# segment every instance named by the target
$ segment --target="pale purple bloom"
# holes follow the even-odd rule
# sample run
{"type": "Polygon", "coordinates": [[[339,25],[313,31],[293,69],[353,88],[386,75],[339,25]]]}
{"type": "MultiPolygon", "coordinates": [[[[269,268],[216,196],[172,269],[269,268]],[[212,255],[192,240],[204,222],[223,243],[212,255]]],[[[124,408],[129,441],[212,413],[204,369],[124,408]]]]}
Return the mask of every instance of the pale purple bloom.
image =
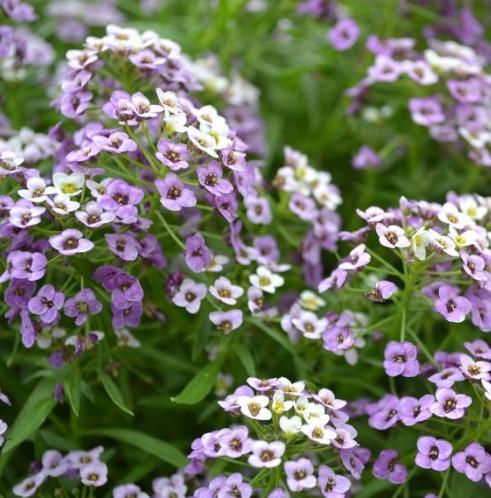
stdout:
{"type": "Polygon", "coordinates": [[[197,273],[202,272],[208,267],[212,259],[212,254],[207,245],[202,235],[198,233],[188,237],[185,244],[185,260],[187,265],[192,271],[197,273]]]}
{"type": "Polygon", "coordinates": [[[7,256],[7,269],[0,277],[0,282],[3,282],[11,278],[23,279],[31,281],[36,281],[40,279],[44,276],[47,264],[47,260],[44,254],[39,252],[13,251],[7,256]]]}
{"type": "Polygon", "coordinates": [[[247,210],[247,217],[251,222],[255,224],[259,224],[268,225],[272,220],[272,214],[270,206],[266,198],[260,197],[249,196],[244,198],[244,204],[247,210]]]}
{"type": "Polygon", "coordinates": [[[465,409],[472,404],[472,398],[463,394],[458,394],[450,388],[438,388],[435,395],[436,401],[432,404],[430,409],[432,413],[440,417],[443,417],[451,419],[458,419],[463,417],[465,413],[465,409]]]}
{"type": "Polygon", "coordinates": [[[68,463],[61,453],[55,450],[49,450],[43,453],[42,460],[43,471],[47,476],[54,477],[59,477],[63,475],[67,471],[69,467],[68,463]]]}
{"type": "Polygon", "coordinates": [[[406,467],[399,462],[399,453],[391,449],[386,450],[382,450],[373,466],[373,475],[379,479],[388,480],[394,484],[401,484],[406,481],[408,473],[406,467]]]}
{"type": "Polygon", "coordinates": [[[281,458],[285,452],[286,446],[282,441],[274,441],[270,442],[262,441],[252,441],[251,454],[248,459],[248,463],[254,467],[259,468],[271,468],[279,466],[281,463],[281,458]]]}
{"type": "Polygon", "coordinates": [[[472,306],[468,299],[459,295],[459,292],[457,288],[446,284],[439,286],[438,293],[438,298],[434,303],[434,309],[444,317],[448,322],[459,323],[464,321],[467,314],[471,310],[472,306]]]}
{"type": "Polygon", "coordinates": [[[148,498],[148,495],[146,493],[142,492],[140,487],[134,484],[125,484],[117,486],[113,489],[112,494],[112,498],[148,498]]]}
{"type": "Polygon", "coordinates": [[[477,361],[473,359],[468,355],[465,354],[461,354],[460,359],[460,368],[464,375],[468,378],[476,380],[490,380],[491,363],[487,361],[477,361]]]}
{"type": "Polygon", "coordinates": [[[32,496],[36,494],[38,489],[43,483],[46,479],[46,475],[42,472],[38,472],[38,473],[34,475],[27,478],[13,488],[13,493],[17,496],[24,498],[32,496]]]}
{"type": "Polygon", "coordinates": [[[225,334],[228,334],[241,326],[243,321],[243,311],[236,309],[232,310],[226,311],[214,311],[209,314],[209,319],[219,330],[225,334]]]}
{"type": "Polygon", "coordinates": [[[130,303],[125,309],[118,308],[112,304],[111,308],[113,316],[112,317],[112,326],[116,329],[120,329],[126,327],[135,327],[139,325],[143,311],[143,306],[141,301],[139,301],[130,303]]]}
{"type": "Polygon", "coordinates": [[[71,317],[75,317],[75,324],[79,326],[85,323],[89,316],[97,314],[102,310],[102,304],[97,299],[92,289],[84,288],[73,297],[66,300],[64,306],[65,315],[71,317]]]}
{"type": "Polygon", "coordinates": [[[197,283],[189,279],[184,279],[177,293],[173,297],[172,301],[178,306],[183,307],[190,313],[194,314],[198,312],[201,304],[202,299],[206,296],[207,289],[205,284],[197,283]]]}
{"type": "Polygon", "coordinates": [[[107,482],[107,478],[108,470],[106,464],[99,462],[95,462],[84,466],[80,469],[80,479],[82,483],[86,486],[94,487],[98,487],[102,486],[107,482]]]}
{"type": "Polygon", "coordinates": [[[349,471],[353,478],[357,479],[357,480],[361,479],[362,474],[366,464],[370,458],[370,451],[366,448],[359,447],[355,447],[350,449],[342,450],[339,452],[343,466],[349,471]]]}
{"type": "Polygon", "coordinates": [[[163,207],[171,211],[180,211],[182,208],[195,206],[197,201],[194,192],[186,187],[182,181],[173,173],[168,173],[164,179],[155,180],[155,185],[160,195],[160,201],[163,207]]]}
{"type": "Polygon", "coordinates": [[[189,166],[188,160],[190,159],[190,153],[185,144],[175,143],[173,141],[165,139],[160,139],[157,145],[158,151],[154,154],[158,160],[173,171],[185,169],[189,166]]]}
{"type": "Polygon", "coordinates": [[[464,376],[459,368],[450,366],[441,371],[434,374],[428,378],[429,381],[435,384],[439,387],[450,387],[456,382],[464,380],[464,376]]]}
{"type": "Polygon", "coordinates": [[[48,240],[51,246],[61,254],[68,256],[87,252],[93,249],[94,243],[87,239],[83,238],[83,233],[76,229],[66,229],[61,234],[50,236],[48,240]]]}
{"type": "Polygon", "coordinates": [[[223,450],[223,454],[231,458],[238,458],[249,453],[252,448],[252,441],[249,437],[249,429],[245,426],[240,426],[232,428],[229,432],[219,437],[219,444],[223,450]]]}
{"type": "Polygon", "coordinates": [[[132,304],[143,300],[144,292],[137,278],[135,278],[121,271],[116,274],[112,280],[111,286],[107,289],[111,291],[112,303],[115,307],[122,310],[126,309],[132,304]]]}
{"type": "Polygon", "coordinates": [[[417,444],[418,453],[415,458],[415,464],[424,469],[429,469],[440,472],[447,470],[451,463],[452,445],[444,439],[439,439],[429,436],[423,436],[418,439],[417,444]]]}
{"type": "Polygon", "coordinates": [[[390,341],[387,345],[384,352],[384,365],[385,371],[388,376],[393,377],[401,375],[405,377],[414,377],[418,375],[420,368],[417,358],[418,352],[416,346],[409,342],[402,342],[390,341]]]}
{"type": "Polygon", "coordinates": [[[109,136],[97,135],[92,138],[94,144],[98,146],[100,150],[104,150],[110,153],[118,154],[126,152],[133,152],[137,150],[137,144],[131,139],[128,136],[125,132],[117,131],[110,134],[109,136]]]}
{"type": "Polygon", "coordinates": [[[91,201],[86,204],[84,211],[76,211],[75,215],[81,223],[90,228],[97,228],[114,221],[116,215],[112,212],[105,211],[100,207],[96,201],[91,201]]]}
{"type": "Polygon", "coordinates": [[[430,394],[424,395],[419,399],[409,396],[401,397],[399,404],[399,415],[402,423],[407,426],[411,426],[424,421],[432,417],[432,414],[430,410],[431,405],[434,403],[435,399],[433,395],[430,394]]]}
{"type": "Polygon", "coordinates": [[[366,410],[369,417],[368,422],[369,426],[379,430],[385,430],[396,424],[400,420],[399,411],[399,400],[395,395],[387,394],[376,403],[367,406],[366,410]]]}
{"type": "Polygon", "coordinates": [[[390,298],[393,294],[397,292],[398,288],[393,282],[382,280],[377,282],[374,288],[367,293],[367,297],[371,300],[377,302],[382,302],[390,298]]]}
{"type": "Polygon", "coordinates": [[[287,478],[287,483],[290,490],[296,492],[306,489],[313,489],[316,485],[316,477],[313,475],[314,469],[312,462],[306,458],[299,458],[301,459],[288,461],[284,464],[284,468],[287,478]]]}
{"type": "Polygon", "coordinates": [[[372,148],[367,145],[363,145],[359,150],[352,160],[352,164],[353,168],[358,169],[365,169],[374,168],[378,167],[382,165],[382,159],[372,148]]]}
{"type": "Polygon", "coordinates": [[[28,308],[31,313],[39,316],[45,324],[49,325],[55,323],[59,318],[59,311],[63,306],[65,298],[64,294],[61,292],[57,292],[55,288],[52,285],[48,284],[40,288],[36,296],[31,298],[28,303],[28,308]]]}
{"type": "Polygon", "coordinates": [[[199,166],[196,171],[200,184],[213,195],[218,196],[231,193],[233,189],[233,187],[231,183],[223,178],[223,173],[222,169],[218,163],[214,162],[206,166],[199,166]]]}
{"type": "Polygon", "coordinates": [[[139,252],[141,246],[137,239],[133,236],[128,234],[106,234],[104,236],[110,250],[116,255],[120,258],[125,261],[133,261],[138,258],[139,252]]]}
{"type": "Polygon", "coordinates": [[[371,257],[369,253],[365,251],[367,245],[361,244],[352,249],[347,258],[338,265],[338,269],[349,271],[358,270],[367,265],[371,261],[371,257]]]}
{"type": "Polygon", "coordinates": [[[322,494],[326,498],[344,498],[351,487],[351,483],[349,479],[341,475],[336,474],[329,466],[321,465],[319,468],[318,484],[322,494]]]}
{"type": "Polygon", "coordinates": [[[409,100],[409,108],[414,122],[421,125],[426,126],[437,124],[443,122],[445,118],[441,104],[438,98],[432,97],[420,98],[414,97],[409,100]]]}
{"type": "Polygon", "coordinates": [[[466,475],[471,481],[478,482],[483,478],[483,475],[491,471],[491,457],[482,445],[476,442],[473,442],[467,446],[464,450],[457,453],[452,457],[452,465],[455,470],[466,475]]]}
{"type": "Polygon", "coordinates": [[[336,25],[329,31],[328,38],[332,46],[338,51],[345,51],[351,48],[357,40],[359,36],[360,30],[357,23],[352,19],[346,18],[338,21],[336,25]]]}

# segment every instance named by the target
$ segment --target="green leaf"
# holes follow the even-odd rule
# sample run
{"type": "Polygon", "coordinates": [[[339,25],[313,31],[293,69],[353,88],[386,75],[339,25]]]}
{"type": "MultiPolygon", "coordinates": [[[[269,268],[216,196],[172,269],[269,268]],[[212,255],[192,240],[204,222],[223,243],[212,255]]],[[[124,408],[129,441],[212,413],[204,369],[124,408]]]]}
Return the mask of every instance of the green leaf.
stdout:
{"type": "Polygon", "coordinates": [[[7,453],[20,444],[29,438],[40,428],[55,406],[56,403],[53,397],[54,383],[51,379],[44,379],[34,388],[7,434],[7,439],[2,453],[7,453]]]}
{"type": "Polygon", "coordinates": [[[98,429],[87,431],[87,434],[103,436],[123,442],[134,446],[141,450],[158,458],[178,468],[185,466],[188,462],[184,454],[178,449],[166,442],[160,440],[154,437],[138,431],[120,428],[114,428],[112,429],[98,429]]]}
{"type": "Polygon", "coordinates": [[[255,364],[253,357],[249,350],[241,344],[237,343],[233,345],[233,349],[242,365],[243,365],[248,375],[252,377],[256,377],[256,373],[255,364]]]}
{"type": "Polygon", "coordinates": [[[247,321],[260,329],[277,342],[285,349],[293,355],[297,355],[294,348],[288,339],[287,336],[282,333],[280,333],[262,322],[258,321],[254,319],[250,319],[247,321]]]}
{"type": "Polygon", "coordinates": [[[207,365],[194,376],[185,387],[182,392],[172,399],[174,402],[184,404],[196,404],[203,400],[212,389],[215,384],[221,364],[221,360],[215,360],[207,365]]]}
{"type": "Polygon", "coordinates": [[[114,403],[117,406],[123,411],[132,416],[134,415],[132,411],[126,404],[124,400],[121,392],[119,388],[112,378],[106,374],[100,371],[99,376],[106,392],[114,403]]]}
{"type": "Polygon", "coordinates": [[[71,370],[67,380],[65,381],[64,386],[71,406],[73,411],[78,418],[80,409],[81,385],[82,385],[81,372],[79,366],[75,365],[71,370]]]}

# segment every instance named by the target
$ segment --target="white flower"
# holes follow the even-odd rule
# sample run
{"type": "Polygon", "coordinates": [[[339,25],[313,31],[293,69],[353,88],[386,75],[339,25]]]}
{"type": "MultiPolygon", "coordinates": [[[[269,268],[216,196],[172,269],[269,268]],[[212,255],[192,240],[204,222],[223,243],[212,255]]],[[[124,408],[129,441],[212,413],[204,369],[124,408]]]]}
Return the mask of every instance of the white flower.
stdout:
{"type": "Polygon", "coordinates": [[[60,215],[64,216],[72,212],[77,211],[80,207],[79,203],[71,200],[69,196],[62,194],[57,194],[53,199],[49,198],[47,200],[48,204],[54,212],[60,215]]]}
{"type": "Polygon", "coordinates": [[[9,150],[5,150],[0,153],[0,174],[11,174],[19,171],[19,166],[24,162],[24,158],[19,154],[13,151],[9,150]]]}
{"type": "Polygon", "coordinates": [[[53,187],[47,187],[45,180],[40,177],[32,177],[27,180],[26,185],[27,189],[21,189],[17,192],[21,197],[34,203],[41,203],[46,201],[48,195],[54,194],[58,191],[53,187]]]}
{"type": "Polygon", "coordinates": [[[466,230],[462,232],[458,232],[453,226],[450,226],[449,231],[449,236],[455,243],[459,247],[466,247],[475,244],[478,238],[478,234],[473,230],[466,230]]]}
{"type": "Polygon", "coordinates": [[[431,239],[431,245],[437,249],[453,257],[457,257],[458,253],[455,249],[455,243],[449,236],[443,235],[438,232],[434,230],[430,229],[429,232],[431,239]]]}
{"type": "Polygon", "coordinates": [[[281,464],[281,458],[285,451],[285,444],[281,441],[274,441],[269,443],[265,441],[254,441],[252,444],[252,453],[248,459],[248,463],[254,467],[259,468],[272,468],[281,464]]]}
{"type": "Polygon", "coordinates": [[[115,330],[114,332],[118,338],[118,347],[140,348],[140,343],[131,333],[128,329],[124,328],[124,329],[115,330]]]}
{"type": "Polygon", "coordinates": [[[93,197],[97,199],[103,195],[105,194],[106,187],[111,183],[114,179],[110,177],[106,178],[105,178],[99,183],[92,180],[87,180],[86,185],[89,189],[90,192],[93,197]]]}
{"type": "Polygon", "coordinates": [[[318,403],[309,402],[303,411],[303,417],[306,422],[310,423],[315,422],[323,424],[321,425],[326,425],[330,419],[329,415],[326,414],[324,406],[318,403]]]}
{"type": "Polygon", "coordinates": [[[312,311],[316,311],[327,303],[321,298],[313,292],[309,290],[306,290],[301,293],[299,301],[302,308],[312,311]]]}
{"type": "Polygon", "coordinates": [[[237,299],[243,295],[244,291],[242,287],[232,284],[228,278],[222,276],[215,280],[214,285],[209,288],[210,292],[215,298],[224,303],[230,305],[234,305],[237,303],[237,299]]]}
{"type": "Polygon", "coordinates": [[[347,402],[343,400],[337,399],[332,391],[326,388],[322,388],[316,397],[319,401],[332,410],[338,410],[346,406],[347,402]]]}
{"type": "Polygon", "coordinates": [[[409,247],[410,245],[409,239],[406,237],[404,229],[398,225],[394,225],[386,226],[381,223],[377,223],[376,228],[377,235],[378,235],[380,244],[386,247],[391,248],[402,248],[409,247]]]}
{"type": "Polygon", "coordinates": [[[279,383],[279,388],[286,394],[290,396],[301,396],[305,390],[305,383],[302,381],[292,382],[288,379],[284,377],[281,377],[278,379],[279,383]]]}
{"type": "Polygon", "coordinates": [[[276,391],[273,396],[271,407],[272,411],[277,414],[282,413],[289,410],[294,406],[295,402],[291,400],[285,401],[285,394],[281,391],[276,391]]]}
{"type": "Polygon", "coordinates": [[[281,287],[284,283],[284,278],[277,274],[273,273],[267,268],[263,266],[259,266],[256,271],[256,273],[250,276],[249,279],[251,285],[264,291],[271,294],[275,292],[277,288],[281,287]]]}
{"type": "Polygon", "coordinates": [[[160,88],[156,88],[156,93],[159,101],[164,110],[165,115],[174,114],[178,114],[182,112],[179,106],[179,99],[175,93],[170,91],[164,91],[160,88]]]}
{"type": "Polygon", "coordinates": [[[484,389],[484,394],[486,398],[490,401],[491,401],[491,382],[482,379],[481,382],[484,389]]]}
{"type": "Polygon", "coordinates": [[[229,260],[229,258],[223,255],[213,255],[212,259],[209,264],[206,270],[210,272],[221,272],[226,264],[228,264],[229,260]]]}
{"type": "Polygon", "coordinates": [[[331,444],[332,440],[336,437],[336,432],[332,428],[328,427],[317,421],[313,421],[313,422],[302,426],[301,431],[310,439],[320,444],[327,445],[331,444]]]}
{"type": "Polygon", "coordinates": [[[267,407],[269,403],[269,397],[262,395],[250,397],[246,396],[242,396],[237,399],[237,403],[240,408],[241,413],[247,417],[257,420],[270,420],[272,417],[271,411],[267,407]]]}
{"type": "Polygon", "coordinates": [[[211,157],[218,158],[218,155],[215,150],[216,148],[216,142],[213,136],[198,129],[192,126],[191,126],[186,129],[188,137],[193,144],[199,149],[211,156],[211,157]]]}
{"type": "Polygon", "coordinates": [[[440,221],[453,227],[460,230],[464,228],[468,225],[472,223],[468,216],[460,212],[454,204],[447,202],[442,207],[437,216],[440,221]]]}
{"type": "Polygon", "coordinates": [[[458,201],[460,210],[472,220],[480,220],[484,218],[488,211],[487,207],[483,205],[479,205],[476,199],[471,195],[465,195],[460,197],[458,201]]]}
{"type": "Polygon", "coordinates": [[[279,420],[279,424],[282,431],[288,436],[294,435],[300,432],[302,427],[302,419],[296,415],[292,417],[281,416],[279,420]]]}
{"type": "Polygon", "coordinates": [[[59,193],[70,196],[78,195],[81,191],[84,185],[85,178],[83,174],[79,173],[72,173],[68,175],[64,173],[59,172],[53,174],[53,184],[59,193]]]}
{"type": "Polygon", "coordinates": [[[323,318],[319,320],[313,312],[309,311],[302,311],[299,317],[292,318],[292,322],[295,327],[302,332],[305,337],[311,339],[317,339],[321,337],[322,333],[326,330],[327,324],[327,319],[323,318]]]}
{"type": "Polygon", "coordinates": [[[422,260],[426,260],[426,250],[431,241],[431,237],[430,232],[421,226],[411,238],[411,246],[414,254],[417,259],[422,260]]]}

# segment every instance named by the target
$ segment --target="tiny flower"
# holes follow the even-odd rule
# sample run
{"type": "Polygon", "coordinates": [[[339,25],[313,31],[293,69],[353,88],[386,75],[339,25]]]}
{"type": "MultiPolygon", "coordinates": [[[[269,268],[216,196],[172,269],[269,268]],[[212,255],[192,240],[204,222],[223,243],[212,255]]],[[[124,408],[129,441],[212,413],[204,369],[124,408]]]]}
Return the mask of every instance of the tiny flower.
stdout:
{"type": "Polygon", "coordinates": [[[160,139],[157,145],[158,152],[155,155],[158,160],[173,171],[177,171],[185,169],[189,166],[188,160],[190,159],[190,153],[185,144],[175,143],[170,140],[164,139],[160,139]]]}
{"type": "Polygon", "coordinates": [[[107,478],[108,470],[106,464],[100,462],[96,462],[83,466],[80,470],[80,479],[82,483],[86,486],[94,487],[98,487],[102,486],[107,482],[107,478]]]}
{"type": "Polygon", "coordinates": [[[25,498],[35,495],[38,489],[43,483],[46,479],[46,475],[42,472],[36,474],[27,478],[13,488],[13,493],[17,496],[25,498]]]}
{"type": "Polygon", "coordinates": [[[248,463],[254,467],[259,468],[271,468],[279,466],[286,447],[284,443],[280,441],[267,442],[265,441],[254,441],[252,444],[251,454],[248,458],[248,463]]]}
{"type": "Polygon", "coordinates": [[[352,160],[352,164],[353,168],[361,170],[362,169],[376,168],[382,165],[382,159],[372,148],[367,145],[363,145],[359,150],[352,160]]]}
{"type": "Polygon", "coordinates": [[[374,288],[367,293],[367,297],[371,300],[377,302],[383,302],[390,298],[393,294],[397,292],[398,288],[394,283],[389,281],[382,280],[376,283],[374,288]]]}
{"type": "Polygon", "coordinates": [[[405,234],[405,232],[403,228],[397,225],[392,225],[388,226],[378,223],[376,226],[376,231],[379,238],[379,242],[384,246],[392,249],[397,248],[403,248],[408,247],[411,245],[409,240],[405,234]]]}
{"type": "Polygon", "coordinates": [[[233,331],[237,329],[242,325],[243,319],[243,312],[240,310],[230,310],[225,312],[219,311],[210,312],[209,316],[210,320],[219,330],[225,334],[228,334],[233,331]]]}
{"type": "Polygon", "coordinates": [[[250,276],[249,279],[250,283],[255,287],[265,292],[270,293],[275,293],[276,289],[280,287],[284,284],[284,279],[279,275],[273,273],[267,268],[263,266],[259,266],[256,271],[256,273],[250,276]]]}
{"type": "Polygon", "coordinates": [[[247,210],[247,217],[252,223],[256,224],[260,224],[267,225],[271,223],[273,217],[272,216],[271,208],[266,198],[260,197],[249,196],[244,199],[244,204],[247,210]]]}
{"type": "Polygon", "coordinates": [[[246,454],[250,453],[253,447],[253,443],[249,436],[248,428],[244,426],[240,426],[232,429],[227,433],[219,437],[219,442],[223,450],[225,455],[231,458],[238,458],[246,454]]]}
{"type": "Polygon", "coordinates": [[[384,366],[386,374],[392,377],[401,375],[405,377],[414,377],[418,375],[420,369],[418,360],[417,359],[418,350],[411,342],[402,342],[390,341],[387,345],[384,352],[384,366]]]}
{"type": "Polygon", "coordinates": [[[402,423],[407,426],[411,426],[429,419],[432,415],[430,408],[435,400],[434,396],[430,394],[423,396],[419,399],[413,397],[407,396],[400,399],[399,408],[399,415],[402,423]]]}
{"type": "Polygon", "coordinates": [[[325,425],[324,421],[313,420],[307,424],[303,425],[301,430],[307,437],[313,441],[323,445],[330,445],[333,440],[336,436],[336,432],[331,428],[325,425]]]}
{"type": "Polygon", "coordinates": [[[65,301],[64,308],[65,315],[71,317],[75,317],[75,324],[79,326],[85,323],[90,315],[94,315],[98,313],[102,310],[102,304],[97,299],[94,293],[91,289],[86,288],[77,293],[74,297],[70,298],[65,301]]]}
{"type": "Polygon", "coordinates": [[[160,195],[160,201],[163,207],[171,211],[180,211],[182,208],[195,206],[197,201],[194,193],[190,189],[185,187],[184,183],[173,173],[168,173],[163,180],[156,180],[155,185],[160,195]]]}
{"type": "Polygon", "coordinates": [[[40,288],[36,296],[31,298],[28,303],[28,308],[30,312],[41,317],[44,323],[48,325],[52,324],[59,319],[59,311],[63,306],[65,298],[64,294],[61,292],[57,292],[55,288],[50,284],[46,284],[40,288]]]}
{"type": "Polygon", "coordinates": [[[237,403],[239,405],[241,413],[249,418],[257,420],[270,420],[272,417],[271,411],[267,407],[269,403],[268,397],[263,395],[259,395],[251,397],[243,396],[238,398],[237,403]]]}
{"type": "Polygon", "coordinates": [[[434,470],[440,472],[448,469],[451,463],[452,445],[444,439],[438,439],[428,436],[423,436],[418,439],[417,444],[418,452],[415,459],[415,464],[422,468],[434,470]]]}
{"type": "Polygon", "coordinates": [[[405,482],[408,474],[406,467],[399,462],[399,453],[391,449],[386,450],[382,450],[373,466],[373,475],[379,479],[388,480],[394,484],[401,484],[405,482]]]}
{"type": "Polygon", "coordinates": [[[125,261],[133,261],[137,259],[139,254],[139,251],[141,247],[139,242],[134,236],[127,234],[105,234],[104,237],[110,250],[116,255],[120,258],[125,261]]]}
{"type": "Polygon", "coordinates": [[[447,321],[455,323],[460,323],[464,321],[466,316],[471,310],[472,306],[468,299],[458,295],[458,289],[449,285],[441,285],[438,291],[438,298],[434,304],[434,309],[444,317],[447,321]]]}
{"type": "Polygon", "coordinates": [[[188,237],[185,244],[185,261],[189,268],[194,272],[203,272],[208,266],[212,259],[212,255],[202,235],[198,233],[188,237]]]}
{"type": "Polygon", "coordinates": [[[287,478],[287,484],[290,490],[296,492],[306,489],[313,489],[316,485],[316,479],[313,474],[314,470],[312,462],[308,459],[304,458],[294,461],[293,460],[285,462],[284,467],[287,478]]]}
{"type": "Polygon", "coordinates": [[[430,244],[431,240],[431,236],[429,232],[424,227],[420,227],[414,234],[411,238],[411,247],[416,258],[422,261],[426,260],[426,254],[427,248],[430,244]]]}
{"type": "Polygon", "coordinates": [[[61,234],[52,236],[48,239],[51,246],[61,254],[68,256],[87,252],[93,249],[94,243],[87,239],[83,238],[83,233],[76,229],[66,229],[61,234]]]}
{"type": "Polygon", "coordinates": [[[79,195],[84,185],[85,179],[83,175],[79,173],[72,173],[68,175],[64,173],[55,173],[53,176],[53,185],[57,190],[61,194],[69,196],[79,195]]]}
{"type": "Polygon", "coordinates": [[[42,460],[43,471],[47,476],[54,477],[59,477],[63,475],[68,470],[69,466],[67,461],[63,457],[59,451],[53,450],[49,450],[43,453],[42,460]]]}
{"type": "Polygon", "coordinates": [[[371,257],[369,253],[365,251],[366,247],[365,244],[360,244],[351,251],[346,259],[339,264],[338,268],[341,270],[351,271],[354,270],[358,270],[367,265],[371,261],[371,257]]]}
{"type": "Polygon", "coordinates": [[[243,295],[244,291],[242,287],[232,284],[228,278],[222,276],[215,280],[214,285],[209,287],[210,292],[215,298],[224,303],[230,305],[234,305],[237,303],[237,299],[243,295]]]}
{"type": "Polygon", "coordinates": [[[302,421],[300,417],[295,415],[294,417],[281,416],[279,422],[280,427],[287,437],[292,436],[301,432],[302,426],[302,421]]]}
{"type": "Polygon", "coordinates": [[[177,293],[172,298],[173,303],[180,307],[184,307],[189,313],[196,314],[199,310],[202,300],[206,295],[207,289],[205,284],[197,283],[189,279],[184,279],[177,293]]]}
{"type": "Polygon", "coordinates": [[[466,395],[458,394],[450,388],[438,388],[435,395],[436,400],[430,407],[431,412],[437,416],[452,419],[458,419],[463,417],[465,413],[465,409],[472,404],[472,398],[466,395]]]}
{"type": "Polygon", "coordinates": [[[319,468],[318,484],[322,494],[326,498],[341,498],[346,496],[351,487],[351,483],[349,479],[341,475],[337,475],[329,466],[321,465],[319,468]]]}
{"type": "Polygon", "coordinates": [[[484,447],[478,443],[475,442],[468,445],[464,450],[457,453],[452,457],[452,465],[455,470],[466,475],[471,481],[478,482],[483,478],[483,475],[491,470],[491,456],[486,451],[484,447]]]}
{"type": "Polygon", "coordinates": [[[45,180],[40,177],[32,177],[27,180],[26,185],[27,188],[18,190],[18,194],[23,198],[34,203],[41,203],[47,201],[48,195],[52,195],[58,192],[56,188],[47,186],[45,180]]]}
{"type": "Polygon", "coordinates": [[[223,172],[218,163],[212,163],[207,166],[201,166],[197,168],[196,172],[200,183],[207,191],[216,196],[226,195],[233,191],[233,187],[231,183],[223,178],[223,172]]]}

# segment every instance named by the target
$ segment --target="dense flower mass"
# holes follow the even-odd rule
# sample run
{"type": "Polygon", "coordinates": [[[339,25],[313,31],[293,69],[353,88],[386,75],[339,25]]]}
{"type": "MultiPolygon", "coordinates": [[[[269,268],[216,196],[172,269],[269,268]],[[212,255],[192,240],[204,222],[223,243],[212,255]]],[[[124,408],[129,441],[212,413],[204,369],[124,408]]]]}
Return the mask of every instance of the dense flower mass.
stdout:
{"type": "Polygon", "coordinates": [[[386,498],[483,498],[491,493],[491,195],[488,167],[491,163],[490,6],[453,0],[360,2],[353,0],[246,1],[68,0],[0,0],[0,373],[0,496],[77,498],[386,498]]]}

